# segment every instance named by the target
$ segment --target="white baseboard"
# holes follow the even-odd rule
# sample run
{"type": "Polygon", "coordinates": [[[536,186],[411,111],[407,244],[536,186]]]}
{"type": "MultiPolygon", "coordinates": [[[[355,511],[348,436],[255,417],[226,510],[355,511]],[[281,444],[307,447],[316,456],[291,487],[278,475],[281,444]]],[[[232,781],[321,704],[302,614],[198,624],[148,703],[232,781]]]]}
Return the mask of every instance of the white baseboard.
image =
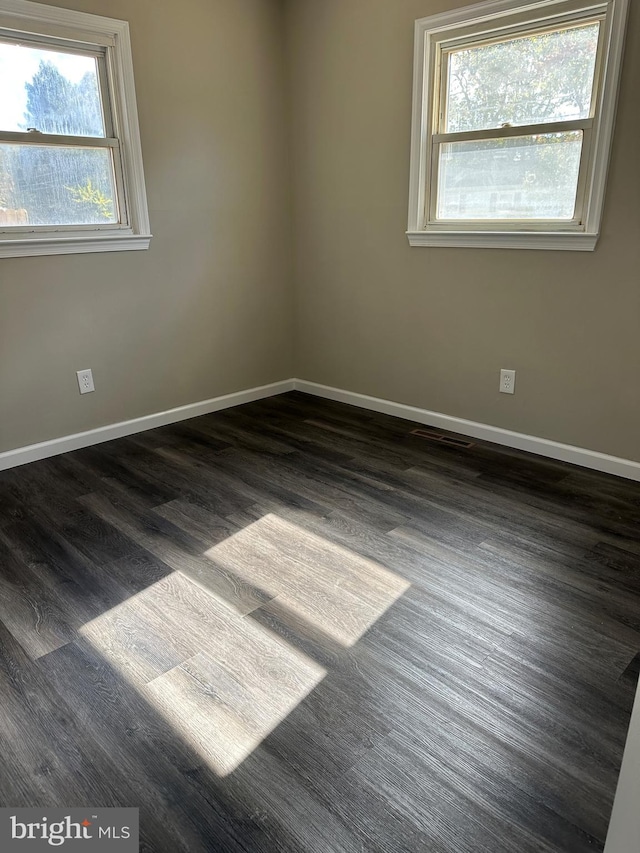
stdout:
{"type": "Polygon", "coordinates": [[[453,432],[630,479],[640,482],[640,463],[609,455],[423,409],[299,379],[289,379],[121,422],[0,453],[0,470],[6,469],[114,439],[294,390],[440,428],[453,432]]]}
{"type": "Polygon", "coordinates": [[[302,380],[294,379],[294,389],[310,394],[398,417],[513,448],[633,480],[640,481],[640,463],[633,461],[501,428],[411,406],[302,380]]]}
{"type": "Polygon", "coordinates": [[[226,395],[129,420],[23,447],[0,453],[0,471],[67,452],[199,416],[293,390],[294,386],[293,380],[286,380],[226,395]]]}

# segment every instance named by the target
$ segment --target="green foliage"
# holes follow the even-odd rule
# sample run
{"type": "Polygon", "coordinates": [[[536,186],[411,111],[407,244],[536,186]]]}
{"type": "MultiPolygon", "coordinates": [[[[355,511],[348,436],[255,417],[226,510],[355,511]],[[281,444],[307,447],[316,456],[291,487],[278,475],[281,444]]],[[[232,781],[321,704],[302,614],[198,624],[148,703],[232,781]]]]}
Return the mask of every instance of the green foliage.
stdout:
{"type": "Polygon", "coordinates": [[[500,127],[506,125],[533,124],[588,116],[589,111],[599,24],[582,26],[455,51],[450,56],[448,119],[448,132],[500,127]]]}
{"type": "Polygon", "coordinates": [[[74,202],[79,204],[88,205],[94,208],[104,220],[111,221],[113,216],[113,203],[112,199],[107,197],[98,187],[94,187],[90,178],[88,178],[86,184],[82,186],[70,187],[65,188],[70,192],[74,202]]]}

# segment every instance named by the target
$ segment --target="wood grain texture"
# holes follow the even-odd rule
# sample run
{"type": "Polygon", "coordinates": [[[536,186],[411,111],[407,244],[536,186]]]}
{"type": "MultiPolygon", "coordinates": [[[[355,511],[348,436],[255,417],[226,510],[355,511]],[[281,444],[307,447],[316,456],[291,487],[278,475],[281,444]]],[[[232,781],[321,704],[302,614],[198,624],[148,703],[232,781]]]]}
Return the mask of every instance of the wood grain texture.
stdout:
{"type": "Polygon", "coordinates": [[[465,450],[412,435],[413,423],[294,392],[0,473],[0,796],[3,805],[139,806],[143,852],[190,853],[586,853],[603,849],[640,663],[640,485],[480,442],[465,450]]]}

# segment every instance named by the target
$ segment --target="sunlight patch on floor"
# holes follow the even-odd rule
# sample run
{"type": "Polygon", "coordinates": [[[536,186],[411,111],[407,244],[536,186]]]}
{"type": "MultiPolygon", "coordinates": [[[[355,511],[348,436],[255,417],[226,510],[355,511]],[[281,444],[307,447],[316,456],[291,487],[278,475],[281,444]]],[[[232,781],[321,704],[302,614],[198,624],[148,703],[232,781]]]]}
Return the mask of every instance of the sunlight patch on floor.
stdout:
{"type": "MultiPolygon", "coordinates": [[[[170,574],[80,628],[80,636],[132,685],[217,775],[224,776],[236,769],[327,675],[325,668],[248,614],[244,616],[178,570],[170,574]]],[[[216,567],[266,592],[272,599],[279,619],[291,614],[296,625],[307,625],[347,647],[353,645],[410,585],[406,580],[378,565],[270,513],[207,551],[214,587],[216,567]]]]}
{"type": "Polygon", "coordinates": [[[242,617],[222,605],[202,588],[177,571],[80,628],[80,635],[136,689],[214,772],[223,776],[234,770],[325,676],[326,669],[249,617],[242,617]]]}
{"type": "Polygon", "coordinates": [[[325,669],[250,620],[245,619],[242,632],[229,635],[216,653],[200,653],[149,684],[144,692],[155,708],[161,711],[183,738],[207,763],[219,775],[224,776],[236,769],[270,733],[283,721],[326,675],[325,669]]]}
{"type": "Polygon", "coordinates": [[[345,647],[351,647],[410,586],[408,581],[377,563],[325,539],[271,513],[204,552],[214,563],[233,572],[245,581],[276,597],[278,602],[345,647]]]}

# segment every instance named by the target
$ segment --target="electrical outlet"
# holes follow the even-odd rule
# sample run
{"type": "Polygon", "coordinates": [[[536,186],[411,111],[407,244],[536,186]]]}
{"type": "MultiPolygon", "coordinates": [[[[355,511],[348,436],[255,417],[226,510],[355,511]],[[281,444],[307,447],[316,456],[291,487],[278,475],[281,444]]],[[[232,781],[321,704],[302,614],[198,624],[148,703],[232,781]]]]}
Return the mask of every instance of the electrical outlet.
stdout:
{"type": "Polygon", "coordinates": [[[91,369],[87,369],[83,370],[77,371],[77,378],[80,394],[92,392],[95,390],[94,382],[91,369]]]}
{"type": "Polygon", "coordinates": [[[500,393],[515,394],[515,385],[516,371],[509,369],[501,369],[500,374],[500,382],[499,389],[500,393]]]}

